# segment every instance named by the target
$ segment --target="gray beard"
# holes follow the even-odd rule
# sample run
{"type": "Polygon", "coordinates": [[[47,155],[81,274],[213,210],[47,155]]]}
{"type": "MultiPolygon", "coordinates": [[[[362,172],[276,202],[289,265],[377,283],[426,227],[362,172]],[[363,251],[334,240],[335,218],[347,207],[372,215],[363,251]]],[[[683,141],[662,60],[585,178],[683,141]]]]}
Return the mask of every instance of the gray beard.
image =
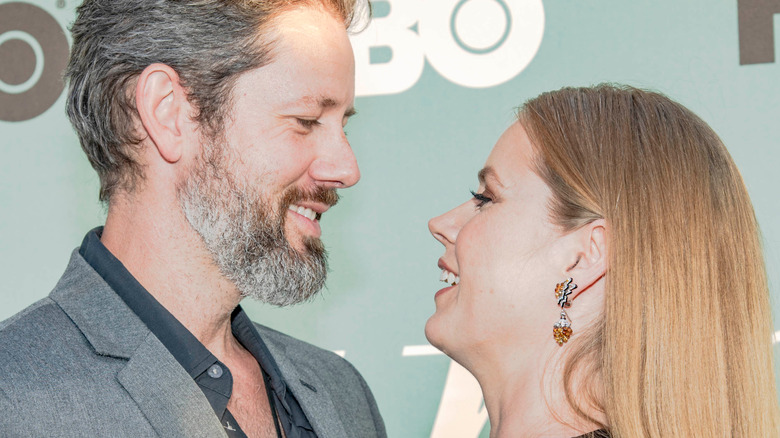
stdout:
{"type": "Polygon", "coordinates": [[[179,203],[188,222],[202,239],[214,262],[224,276],[234,283],[242,297],[250,297],[272,305],[285,306],[300,303],[309,299],[324,286],[327,272],[327,254],[320,240],[315,238],[307,238],[304,242],[304,251],[299,251],[292,247],[285,236],[284,225],[288,206],[301,198],[300,191],[293,189],[281,196],[276,213],[271,202],[265,199],[245,181],[241,180],[231,172],[220,147],[211,142],[204,142],[204,152],[188,180],[177,188],[179,203]]]}

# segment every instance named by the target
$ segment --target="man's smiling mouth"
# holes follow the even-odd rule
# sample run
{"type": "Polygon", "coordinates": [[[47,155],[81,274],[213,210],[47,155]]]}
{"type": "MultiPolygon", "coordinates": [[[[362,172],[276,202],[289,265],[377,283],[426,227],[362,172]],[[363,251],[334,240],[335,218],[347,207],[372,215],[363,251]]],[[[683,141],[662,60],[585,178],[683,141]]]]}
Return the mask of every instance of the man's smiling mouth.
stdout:
{"type": "Polygon", "coordinates": [[[289,210],[299,214],[303,216],[312,221],[318,222],[323,214],[318,213],[311,209],[291,204],[288,208],[289,210]]]}

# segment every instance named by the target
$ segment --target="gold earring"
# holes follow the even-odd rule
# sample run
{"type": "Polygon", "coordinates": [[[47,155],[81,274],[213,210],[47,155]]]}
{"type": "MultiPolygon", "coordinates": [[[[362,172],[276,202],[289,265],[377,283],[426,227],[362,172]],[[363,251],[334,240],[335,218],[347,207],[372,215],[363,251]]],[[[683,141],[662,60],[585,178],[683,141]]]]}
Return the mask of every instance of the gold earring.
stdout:
{"type": "Polygon", "coordinates": [[[572,278],[569,278],[563,282],[556,285],[555,291],[555,295],[557,299],[557,303],[561,308],[560,319],[553,325],[553,335],[556,342],[561,346],[568,341],[572,334],[571,323],[565,311],[565,308],[570,307],[569,296],[577,287],[572,278]]]}

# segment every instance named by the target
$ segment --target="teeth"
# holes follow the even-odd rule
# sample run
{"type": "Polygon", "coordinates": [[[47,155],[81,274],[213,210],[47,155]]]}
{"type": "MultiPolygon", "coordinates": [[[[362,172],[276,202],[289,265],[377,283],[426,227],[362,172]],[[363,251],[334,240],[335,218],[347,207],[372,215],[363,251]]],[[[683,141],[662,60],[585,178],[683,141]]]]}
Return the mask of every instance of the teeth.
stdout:
{"type": "Polygon", "coordinates": [[[309,219],[310,220],[315,221],[316,219],[317,213],[311,209],[295,205],[291,205],[287,208],[292,211],[297,213],[309,219]]]}
{"type": "Polygon", "coordinates": [[[447,283],[454,286],[455,285],[459,284],[460,279],[459,276],[458,276],[453,273],[443,269],[440,276],[440,281],[447,283]]]}

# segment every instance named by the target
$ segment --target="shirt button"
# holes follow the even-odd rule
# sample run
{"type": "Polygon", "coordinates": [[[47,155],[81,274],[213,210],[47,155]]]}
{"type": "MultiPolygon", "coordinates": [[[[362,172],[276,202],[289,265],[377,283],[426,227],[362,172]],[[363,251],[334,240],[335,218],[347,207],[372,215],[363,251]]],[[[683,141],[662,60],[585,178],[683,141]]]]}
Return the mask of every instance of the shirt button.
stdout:
{"type": "Polygon", "coordinates": [[[207,373],[210,377],[215,379],[220,378],[223,374],[223,370],[221,366],[217,364],[214,364],[208,369],[207,373]]]}

